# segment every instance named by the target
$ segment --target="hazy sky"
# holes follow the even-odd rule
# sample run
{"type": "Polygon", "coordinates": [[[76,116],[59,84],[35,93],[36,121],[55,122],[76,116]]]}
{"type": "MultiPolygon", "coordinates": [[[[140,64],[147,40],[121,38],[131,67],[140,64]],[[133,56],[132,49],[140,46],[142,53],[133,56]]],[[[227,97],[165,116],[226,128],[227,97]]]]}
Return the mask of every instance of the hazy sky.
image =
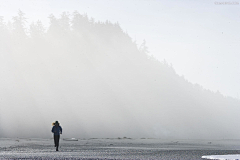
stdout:
{"type": "Polygon", "coordinates": [[[157,0],[68,0],[0,0],[0,16],[4,17],[5,21],[9,20],[16,15],[19,9],[25,13],[30,23],[39,19],[47,26],[48,24],[48,16],[52,13],[57,17],[64,11],[71,13],[76,10],[82,14],[87,13],[89,17],[93,17],[97,21],[104,21],[109,20],[112,22],[119,22],[121,26],[139,44],[145,39],[149,48],[150,54],[152,54],[161,61],[165,59],[169,63],[171,63],[178,74],[183,76],[191,82],[200,84],[205,88],[215,91],[219,90],[222,94],[240,98],[240,63],[238,62],[240,58],[239,49],[240,51],[240,0],[229,1],[219,0],[197,0],[193,1],[187,0],[183,1],[167,0],[163,1],[157,0]]]}

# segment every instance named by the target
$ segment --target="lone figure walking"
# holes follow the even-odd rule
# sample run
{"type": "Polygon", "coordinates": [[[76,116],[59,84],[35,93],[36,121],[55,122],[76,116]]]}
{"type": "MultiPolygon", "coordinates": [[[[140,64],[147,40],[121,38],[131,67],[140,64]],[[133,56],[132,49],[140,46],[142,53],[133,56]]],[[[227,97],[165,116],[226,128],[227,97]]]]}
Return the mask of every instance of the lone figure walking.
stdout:
{"type": "Polygon", "coordinates": [[[62,127],[60,126],[58,121],[56,121],[56,122],[52,124],[55,126],[52,127],[52,131],[54,135],[54,141],[56,149],[57,152],[58,150],[59,144],[60,134],[62,134],[62,127]]]}

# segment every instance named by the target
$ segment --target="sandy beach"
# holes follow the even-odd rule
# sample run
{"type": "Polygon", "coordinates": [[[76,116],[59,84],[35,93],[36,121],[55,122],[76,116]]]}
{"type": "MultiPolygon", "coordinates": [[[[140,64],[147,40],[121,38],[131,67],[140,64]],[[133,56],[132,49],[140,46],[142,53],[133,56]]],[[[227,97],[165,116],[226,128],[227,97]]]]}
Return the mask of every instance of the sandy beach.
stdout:
{"type": "Polygon", "coordinates": [[[240,140],[216,140],[212,141],[208,140],[172,140],[150,139],[133,139],[127,138],[105,139],[76,139],[79,141],[68,141],[61,139],[60,142],[60,147],[58,152],[56,152],[53,143],[53,139],[15,138],[14,139],[2,138],[0,141],[0,159],[162,159],[166,160],[175,159],[192,159],[196,160],[198,159],[202,159],[201,157],[205,155],[219,155],[236,154],[240,154],[240,140]]]}

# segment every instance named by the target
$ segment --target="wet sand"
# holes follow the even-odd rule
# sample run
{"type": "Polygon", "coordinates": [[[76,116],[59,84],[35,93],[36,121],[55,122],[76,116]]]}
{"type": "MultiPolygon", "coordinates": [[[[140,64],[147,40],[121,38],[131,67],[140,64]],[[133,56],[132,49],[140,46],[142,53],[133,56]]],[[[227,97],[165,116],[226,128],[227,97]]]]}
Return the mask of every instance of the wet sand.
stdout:
{"type": "Polygon", "coordinates": [[[2,138],[0,141],[0,159],[143,159],[152,159],[175,160],[179,159],[188,160],[192,159],[195,160],[202,159],[201,157],[205,155],[217,155],[236,154],[240,154],[240,140],[216,140],[212,141],[208,140],[172,140],[150,139],[130,139],[126,138],[112,139],[78,139],[78,141],[68,141],[60,140],[60,147],[57,153],[53,144],[53,139],[25,139],[21,138],[11,139],[6,139],[2,138]]]}

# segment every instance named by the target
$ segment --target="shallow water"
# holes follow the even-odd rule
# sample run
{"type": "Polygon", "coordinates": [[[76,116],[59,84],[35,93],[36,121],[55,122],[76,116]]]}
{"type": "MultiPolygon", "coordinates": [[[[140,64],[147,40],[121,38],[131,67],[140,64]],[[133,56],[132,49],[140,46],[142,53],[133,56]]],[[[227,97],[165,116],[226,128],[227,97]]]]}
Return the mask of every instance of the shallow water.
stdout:
{"type": "Polygon", "coordinates": [[[0,159],[157,159],[171,160],[179,159],[188,160],[192,159],[195,160],[202,159],[201,157],[204,155],[212,155],[235,154],[240,154],[240,140],[217,140],[213,141],[205,140],[172,140],[150,139],[89,139],[78,139],[78,141],[68,141],[60,140],[60,145],[59,152],[56,152],[53,143],[53,139],[21,139],[0,139],[0,159]]]}

